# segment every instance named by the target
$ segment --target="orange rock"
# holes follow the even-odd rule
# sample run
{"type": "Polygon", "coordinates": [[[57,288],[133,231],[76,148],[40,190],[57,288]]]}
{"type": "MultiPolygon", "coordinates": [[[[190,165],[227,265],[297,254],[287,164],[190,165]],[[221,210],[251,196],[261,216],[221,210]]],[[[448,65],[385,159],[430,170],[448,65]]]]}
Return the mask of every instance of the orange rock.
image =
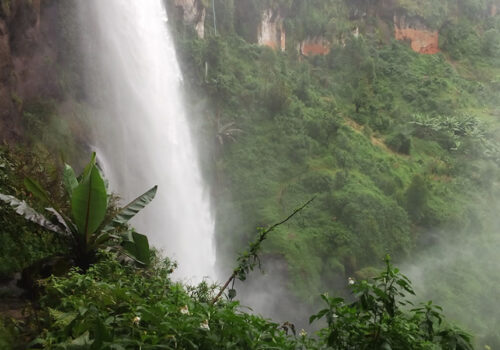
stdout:
{"type": "Polygon", "coordinates": [[[323,55],[327,55],[330,51],[330,44],[327,40],[322,37],[316,37],[314,38],[309,38],[301,42],[300,47],[300,51],[302,55],[306,56],[323,55]]]}
{"type": "Polygon", "coordinates": [[[416,52],[424,54],[435,54],[439,52],[439,35],[438,31],[433,31],[421,29],[407,28],[401,28],[395,27],[395,38],[398,40],[409,40],[411,43],[411,48],[416,52]]]}
{"type": "Polygon", "coordinates": [[[286,34],[284,28],[283,22],[283,18],[280,13],[275,11],[271,9],[266,9],[262,14],[261,22],[258,29],[258,44],[270,47],[276,50],[278,47],[281,51],[285,51],[286,45],[286,34]]]}

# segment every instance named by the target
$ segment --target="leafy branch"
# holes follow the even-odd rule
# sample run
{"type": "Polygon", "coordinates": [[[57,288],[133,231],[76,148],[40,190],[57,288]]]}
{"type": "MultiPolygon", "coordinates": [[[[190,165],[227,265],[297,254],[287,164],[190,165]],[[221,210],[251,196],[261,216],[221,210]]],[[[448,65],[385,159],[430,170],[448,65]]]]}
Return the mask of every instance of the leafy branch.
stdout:
{"type": "MultiPolygon", "coordinates": [[[[247,274],[254,269],[257,264],[261,268],[260,259],[258,255],[261,249],[261,245],[269,233],[279,226],[285,223],[310,204],[316,197],[313,197],[301,206],[293,211],[288,217],[279,222],[274,224],[267,229],[259,228],[259,233],[257,238],[254,242],[250,243],[248,251],[243,252],[237,259],[238,265],[212,301],[212,305],[216,303],[232,281],[233,285],[236,278],[242,281],[246,280],[247,274]]],[[[234,289],[231,289],[229,295],[231,299],[235,297],[236,293],[234,289]]]]}

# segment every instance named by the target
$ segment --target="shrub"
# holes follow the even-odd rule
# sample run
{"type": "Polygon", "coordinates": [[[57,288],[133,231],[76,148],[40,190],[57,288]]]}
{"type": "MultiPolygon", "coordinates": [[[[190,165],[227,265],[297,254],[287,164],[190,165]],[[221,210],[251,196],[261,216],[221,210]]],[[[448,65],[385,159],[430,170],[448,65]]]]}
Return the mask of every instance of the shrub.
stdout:
{"type": "Polygon", "coordinates": [[[204,282],[195,287],[186,286],[172,281],[170,277],[174,267],[170,261],[157,259],[148,269],[139,269],[130,265],[121,265],[112,254],[102,252],[101,260],[84,274],[74,269],[67,277],[52,277],[43,282],[46,293],[40,301],[42,309],[33,320],[33,333],[36,337],[29,347],[103,349],[131,348],[152,349],[309,349],[421,349],[470,350],[470,336],[446,323],[439,307],[430,302],[409,310],[404,308],[412,305],[406,295],[414,294],[409,280],[387,262],[386,269],[371,281],[350,282],[353,293],[354,302],[348,302],[340,298],[331,298],[323,294],[327,307],[311,317],[310,321],[325,318],[328,326],[320,330],[317,337],[309,337],[305,331],[296,332],[294,325],[287,322],[281,325],[242,311],[238,302],[221,300],[214,304],[210,302],[214,294],[214,287],[204,282]]]}
{"type": "Polygon", "coordinates": [[[385,142],[389,148],[390,148],[394,151],[399,153],[409,155],[411,150],[411,137],[401,132],[395,134],[393,134],[388,137],[385,142]]]}
{"type": "Polygon", "coordinates": [[[445,323],[442,309],[431,302],[406,310],[414,305],[407,297],[415,294],[407,277],[401,274],[397,268],[393,268],[387,255],[386,260],[386,269],[371,281],[355,281],[349,278],[349,283],[354,296],[354,302],[349,303],[341,298],[332,298],[325,294],[322,297],[328,307],[311,316],[310,321],[325,318],[328,326],[319,332],[321,339],[332,349],[344,350],[355,349],[436,349],[437,345],[439,349],[472,350],[471,337],[466,333],[445,323]]]}
{"type": "Polygon", "coordinates": [[[256,316],[239,311],[239,302],[220,302],[213,306],[209,301],[213,296],[213,287],[204,282],[196,287],[189,287],[173,282],[170,278],[173,266],[169,260],[157,260],[149,270],[137,269],[132,266],[121,266],[112,255],[106,254],[102,260],[93,266],[84,274],[76,270],[72,271],[67,278],[51,278],[45,282],[46,294],[40,301],[43,308],[40,325],[45,329],[32,343],[47,347],[75,347],[107,349],[118,348],[165,349],[250,349],[263,348],[296,349],[300,344],[303,348],[314,349],[312,340],[289,337],[279,325],[256,316]]]}

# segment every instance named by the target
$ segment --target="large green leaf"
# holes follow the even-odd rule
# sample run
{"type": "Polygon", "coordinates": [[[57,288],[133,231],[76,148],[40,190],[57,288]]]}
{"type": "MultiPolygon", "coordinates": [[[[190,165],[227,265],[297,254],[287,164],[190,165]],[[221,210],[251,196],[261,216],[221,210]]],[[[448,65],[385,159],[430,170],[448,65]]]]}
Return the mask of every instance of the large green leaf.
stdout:
{"type": "Polygon", "coordinates": [[[52,203],[49,196],[47,192],[38,182],[33,179],[26,177],[24,180],[24,184],[27,190],[32,193],[35,197],[42,201],[44,204],[48,204],[52,203]]]}
{"type": "Polygon", "coordinates": [[[94,152],[93,151],[90,162],[87,164],[79,178],[79,182],[82,182],[87,179],[90,175],[92,170],[95,168],[96,164],[96,153],[94,152]]]}
{"type": "Polygon", "coordinates": [[[63,183],[66,190],[70,198],[72,197],[73,190],[78,186],[78,183],[77,178],[73,169],[70,165],[66,164],[63,173],[63,183]]]}
{"type": "Polygon", "coordinates": [[[98,169],[94,166],[90,170],[88,176],[84,176],[78,186],[73,191],[71,202],[73,219],[81,235],[84,236],[87,243],[91,234],[94,233],[102,222],[106,214],[107,208],[107,195],[105,185],[98,169]]]}
{"type": "Polygon", "coordinates": [[[148,240],[146,236],[142,234],[133,231],[128,234],[128,240],[124,241],[122,244],[125,251],[129,256],[140,263],[145,265],[149,265],[150,261],[150,253],[148,240]]]}
{"type": "Polygon", "coordinates": [[[25,201],[20,200],[15,197],[8,195],[0,194],[0,199],[8,204],[15,209],[16,213],[22,216],[26,219],[35,223],[49,230],[57,233],[64,234],[65,232],[59,226],[55,225],[43,215],[39,213],[28,205],[25,201]]]}
{"type": "MultiPolygon", "coordinates": [[[[124,207],[111,219],[114,224],[124,225],[140,211],[150,203],[154,198],[156,194],[158,186],[155,186],[150,189],[140,196],[136,198],[124,207]]],[[[112,228],[108,225],[105,230],[112,228]]]]}

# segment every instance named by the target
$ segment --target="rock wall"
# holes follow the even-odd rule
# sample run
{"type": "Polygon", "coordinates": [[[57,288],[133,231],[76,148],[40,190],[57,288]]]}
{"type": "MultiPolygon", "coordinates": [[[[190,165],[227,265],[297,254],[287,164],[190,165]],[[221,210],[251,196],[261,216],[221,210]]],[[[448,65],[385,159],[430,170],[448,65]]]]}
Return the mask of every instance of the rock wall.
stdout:
{"type": "Polygon", "coordinates": [[[54,35],[57,31],[54,26],[57,8],[52,0],[13,0],[9,2],[1,2],[0,15],[0,139],[10,139],[19,136],[21,132],[20,119],[22,115],[23,103],[31,99],[48,98],[56,98],[61,95],[58,84],[56,63],[57,59],[56,40],[54,35]]]}
{"type": "Polygon", "coordinates": [[[205,24],[206,10],[201,1],[202,0],[174,0],[174,5],[182,12],[182,16],[185,24],[191,25],[194,27],[197,34],[199,38],[204,38],[205,32],[205,24]]]}
{"type": "Polygon", "coordinates": [[[286,45],[286,35],[283,24],[283,18],[278,10],[266,9],[262,14],[260,24],[258,28],[258,44],[261,45],[268,46],[274,49],[280,49],[281,51],[285,51],[286,45]]]}
{"type": "Polygon", "coordinates": [[[395,39],[409,41],[412,49],[416,52],[423,54],[435,54],[439,52],[439,34],[437,30],[430,30],[418,19],[408,19],[403,15],[395,15],[394,19],[395,39]]]}
{"type": "Polygon", "coordinates": [[[301,54],[305,56],[324,55],[330,53],[331,43],[323,37],[312,37],[302,41],[299,45],[299,49],[301,54]]]}

